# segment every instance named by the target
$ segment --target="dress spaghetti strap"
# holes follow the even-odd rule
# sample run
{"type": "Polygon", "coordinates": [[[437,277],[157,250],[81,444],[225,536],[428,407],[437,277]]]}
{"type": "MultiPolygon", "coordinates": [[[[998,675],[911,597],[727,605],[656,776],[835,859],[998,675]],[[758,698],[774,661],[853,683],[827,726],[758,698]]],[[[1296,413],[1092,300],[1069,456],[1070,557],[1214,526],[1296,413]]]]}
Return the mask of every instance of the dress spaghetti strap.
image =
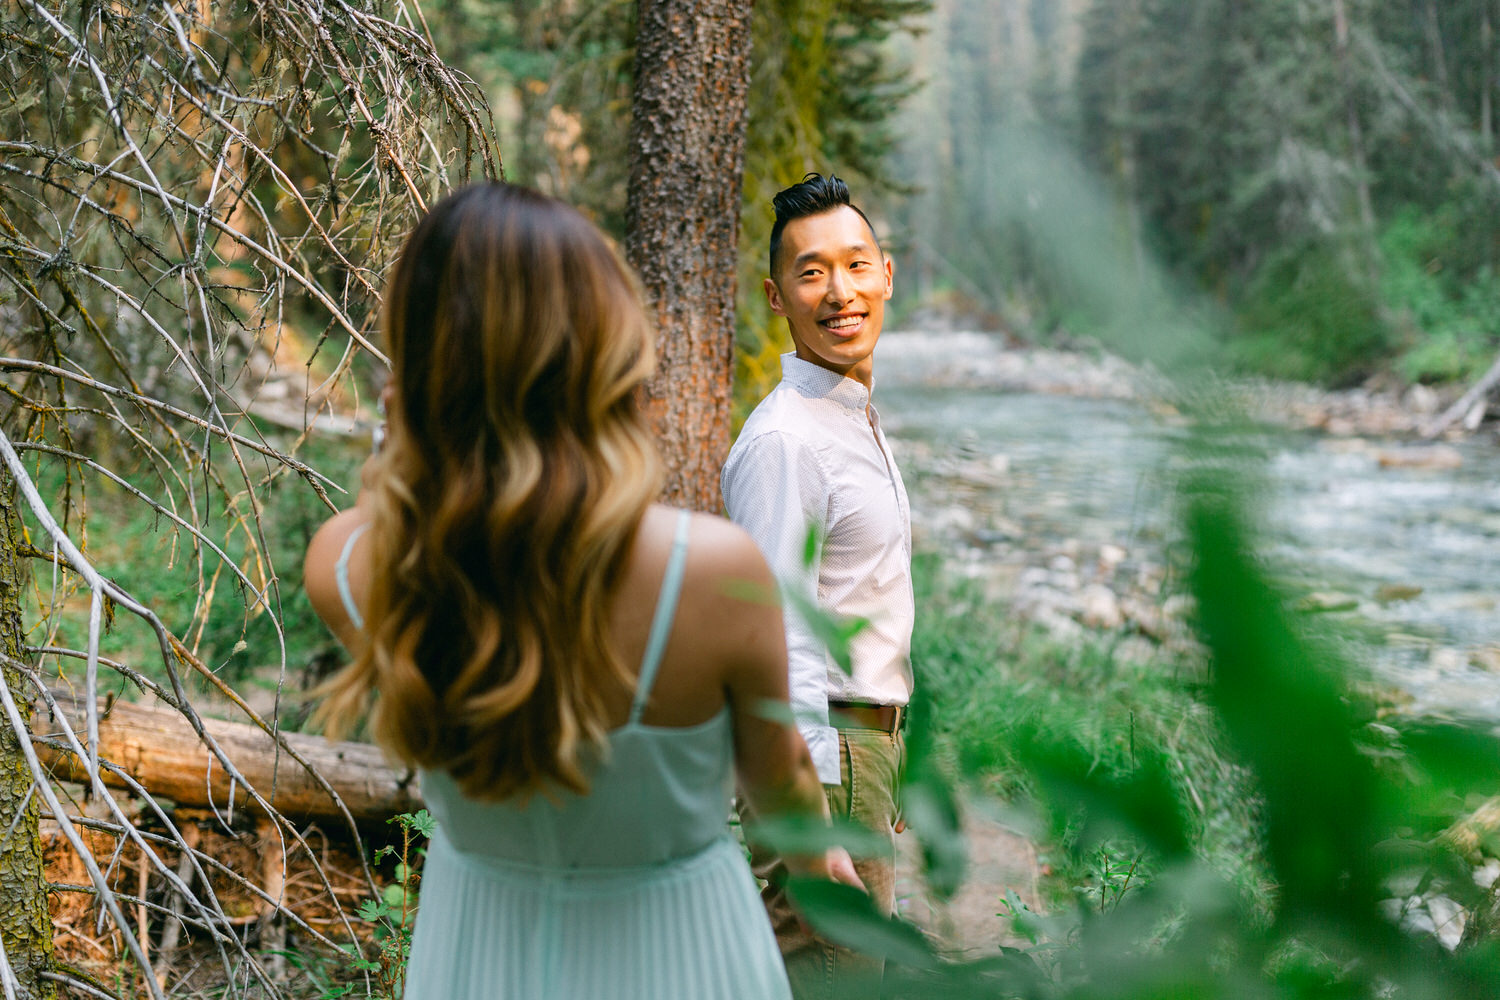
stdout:
{"type": "Polygon", "coordinates": [[[355,527],[348,536],[334,567],[337,589],[347,614],[356,629],[363,629],[364,621],[354,601],[348,578],[348,566],[355,542],[369,527],[369,521],[355,527]]]}
{"type": "Polygon", "coordinates": [[[688,543],[691,515],[686,509],[678,512],[674,540],[656,605],[646,648],[638,676],[635,694],[627,724],[634,725],[638,723],[645,707],[670,634],[683,580],[688,543]]]}

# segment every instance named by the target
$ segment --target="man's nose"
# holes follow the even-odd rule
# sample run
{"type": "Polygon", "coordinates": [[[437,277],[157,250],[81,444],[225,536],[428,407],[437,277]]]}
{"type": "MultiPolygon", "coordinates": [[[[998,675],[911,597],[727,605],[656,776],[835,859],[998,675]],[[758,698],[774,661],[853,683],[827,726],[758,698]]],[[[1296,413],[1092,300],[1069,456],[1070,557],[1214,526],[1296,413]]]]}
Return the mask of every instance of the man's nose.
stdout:
{"type": "Polygon", "coordinates": [[[832,302],[842,303],[848,300],[851,284],[848,274],[841,268],[833,268],[830,275],[825,298],[832,302]]]}

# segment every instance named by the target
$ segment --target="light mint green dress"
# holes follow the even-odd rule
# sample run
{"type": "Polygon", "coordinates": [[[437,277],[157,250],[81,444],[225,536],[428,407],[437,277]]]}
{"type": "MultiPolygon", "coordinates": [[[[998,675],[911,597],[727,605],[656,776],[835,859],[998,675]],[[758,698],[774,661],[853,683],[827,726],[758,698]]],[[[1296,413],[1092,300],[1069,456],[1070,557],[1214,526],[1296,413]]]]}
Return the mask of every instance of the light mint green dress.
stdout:
{"type": "Polygon", "coordinates": [[[791,1000],[783,964],[742,850],[726,829],[732,791],[732,735],[728,707],[698,726],[654,727],[640,721],[667,642],[682,582],[689,515],[680,518],[627,723],[610,733],[609,754],[592,772],[590,794],[533,795],[526,804],[477,802],[465,796],[446,772],[424,771],[421,784],[427,807],[439,821],[421,875],[419,908],[407,974],[405,1000],[476,1000],[482,998],[565,1000],[791,1000]]]}

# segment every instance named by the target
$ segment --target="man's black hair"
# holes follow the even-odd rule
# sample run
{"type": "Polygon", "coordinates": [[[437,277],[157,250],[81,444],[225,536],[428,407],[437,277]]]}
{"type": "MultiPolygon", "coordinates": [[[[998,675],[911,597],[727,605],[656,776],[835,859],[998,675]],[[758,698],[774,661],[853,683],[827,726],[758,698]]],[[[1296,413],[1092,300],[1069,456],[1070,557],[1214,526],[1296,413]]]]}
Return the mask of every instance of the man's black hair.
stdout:
{"type": "Polygon", "coordinates": [[[842,206],[852,208],[865,222],[879,251],[879,242],[873,225],[863,211],[851,202],[848,188],[845,182],[832,173],[825,177],[815,172],[808,172],[801,181],[777,193],[773,199],[775,219],[769,242],[769,261],[771,278],[775,280],[783,230],[788,223],[794,220],[827,212],[842,206]]]}

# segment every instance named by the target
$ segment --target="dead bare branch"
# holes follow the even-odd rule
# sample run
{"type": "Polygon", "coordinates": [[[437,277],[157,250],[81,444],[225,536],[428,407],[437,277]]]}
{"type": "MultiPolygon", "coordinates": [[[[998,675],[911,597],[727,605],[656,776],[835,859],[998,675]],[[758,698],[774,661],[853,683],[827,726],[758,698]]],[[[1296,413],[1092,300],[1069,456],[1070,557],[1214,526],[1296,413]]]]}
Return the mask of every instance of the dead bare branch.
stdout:
{"type": "MultiPolygon", "coordinates": [[[[225,969],[224,996],[284,996],[275,962],[255,952],[213,893],[210,871],[225,875],[309,941],[326,948],[361,948],[353,917],[301,831],[273,807],[278,771],[252,782],[200,712],[201,689],[261,730],[275,755],[337,802],[356,846],[359,827],[331,783],[280,729],[205,662],[199,648],[219,582],[242,595],[245,621],[261,615],[272,625],[280,679],[288,673],[283,578],[265,505],[274,484],[304,490],[331,511],[339,485],[306,457],[309,442],[364,425],[384,356],[372,341],[384,274],[404,234],[429,202],[474,173],[501,174],[489,110],[477,86],[437,58],[419,9],[405,0],[251,0],[235,6],[188,0],[13,0],[0,6],[0,477],[18,489],[25,534],[0,541],[43,573],[25,622],[40,634],[0,661],[4,726],[25,734],[34,697],[51,722],[35,739],[83,768],[91,819],[65,805],[77,788],[44,767],[28,739],[16,763],[83,868],[100,929],[118,940],[152,996],[161,997],[145,928],[166,918],[194,928],[225,969]],[[168,807],[99,752],[99,692],[120,678],[181,715],[212,763],[267,818],[272,855],[307,855],[313,879],[338,906],[338,931],[315,928],[282,905],[284,873],[232,872],[189,844],[168,807]],[[102,530],[93,496],[107,496],[114,512],[127,504],[163,525],[169,565],[184,551],[194,626],[180,632],[95,558],[89,534],[102,530]],[[143,623],[155,648],[145,659],[106,655],[100,644],[118,613],[143,623]],[[77,729],[47,689],[60,679],[81,689],[77,729]],[[84,832],[113,844],[96,858],[84,832]]],[[[14,953],[0,953],[0,986],[9,1000],[17,981],[14,953]]],[[[88,994],[104,987],[56,969],[42,977],[88,994]]],[[[226,828],[234,825],[233,795],[213,815],[226,828]]],[[[18,813],[0,844],[22,835],[18,813]]]]}

